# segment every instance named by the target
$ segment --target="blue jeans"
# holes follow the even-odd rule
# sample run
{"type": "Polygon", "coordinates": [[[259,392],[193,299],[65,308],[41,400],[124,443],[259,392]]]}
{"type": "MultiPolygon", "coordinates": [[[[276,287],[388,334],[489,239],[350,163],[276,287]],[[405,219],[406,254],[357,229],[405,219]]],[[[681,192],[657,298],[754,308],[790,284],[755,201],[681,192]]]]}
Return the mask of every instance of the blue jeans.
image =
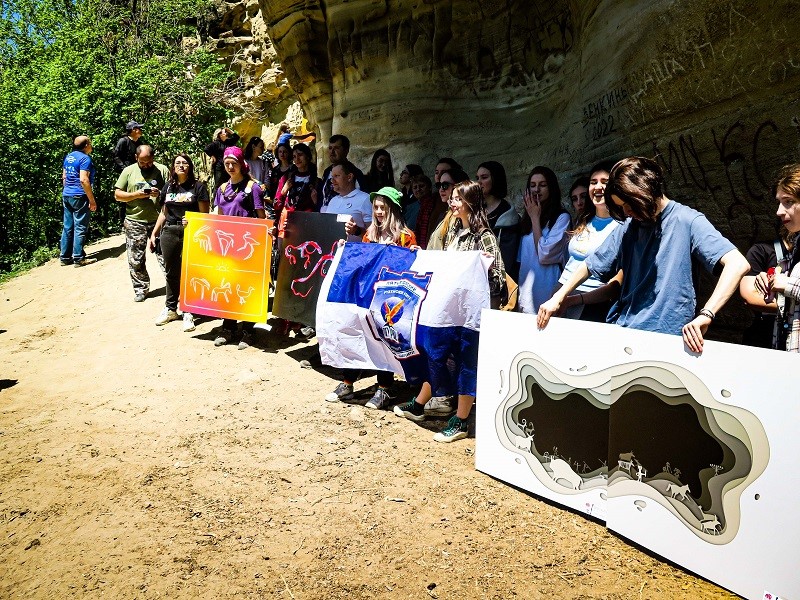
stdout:
{"type": "Polygon", "coordinates": [[[90,214],[88,197],[85,195],[73,196],[63,195],[63,229],[60,247],[60,260],[67,262],[79,260],[85,257],[84,246],[88,230],[90,214]]]}

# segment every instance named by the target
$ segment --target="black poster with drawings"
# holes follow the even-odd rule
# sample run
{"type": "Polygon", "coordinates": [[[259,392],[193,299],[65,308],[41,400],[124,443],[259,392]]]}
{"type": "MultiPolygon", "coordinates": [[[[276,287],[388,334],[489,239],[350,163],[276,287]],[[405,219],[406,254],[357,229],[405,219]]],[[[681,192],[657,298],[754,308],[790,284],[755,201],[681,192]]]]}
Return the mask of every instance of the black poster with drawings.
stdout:
{"type": "Polygon", "coordinates": [[[338,240],[346,238],[344,223],[338,220],[339,215],[308,212],[291,212],[287,218],[284,238],[281,242],[280,259],[272,315],[315,328],[316,305],[322,281],[327,272],[337,248],[338,240]]]}

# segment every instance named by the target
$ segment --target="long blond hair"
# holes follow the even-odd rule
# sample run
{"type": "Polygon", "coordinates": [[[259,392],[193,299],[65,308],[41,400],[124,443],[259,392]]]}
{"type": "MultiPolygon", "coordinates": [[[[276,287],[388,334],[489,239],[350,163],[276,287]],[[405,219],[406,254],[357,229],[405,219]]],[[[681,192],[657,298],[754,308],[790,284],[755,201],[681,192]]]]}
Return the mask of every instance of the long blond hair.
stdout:
{"type": "Polygon", "coordinates": [[[374,196],[373,202],[372,221],[366,231],[365,236],[369,242],[401,244],[401,235],[409,231],[403,218],[401,206],[384,196],[378,194],[374,196]],[[382,223],[378,225],[375,215],[375,204],[379,199],[383,202],[385,209],[385,215],[382,223]]]}

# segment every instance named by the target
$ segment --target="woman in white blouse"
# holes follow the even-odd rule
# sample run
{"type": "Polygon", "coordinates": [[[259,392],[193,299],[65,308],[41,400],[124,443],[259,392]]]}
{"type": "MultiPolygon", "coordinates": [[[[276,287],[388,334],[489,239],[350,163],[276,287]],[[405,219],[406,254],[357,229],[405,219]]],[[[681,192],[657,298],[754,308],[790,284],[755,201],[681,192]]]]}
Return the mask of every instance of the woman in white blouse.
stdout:
{"type": "Polygon", "coordinates": [[[518,256],[519,267],[519,292],[518,307],[523,312],[533,314],[537,313],[539,305],[550,298],[556,286],[565,262],[566,248],[569,240],[568,231],[570,224],[570,216],[561,204],[561,193],[556,174],[548,167],[538,166],[533,169],[528,177],[526,189],[523,196],[525,212],[521,225],[522,237],[520,241],[518,256]]]}

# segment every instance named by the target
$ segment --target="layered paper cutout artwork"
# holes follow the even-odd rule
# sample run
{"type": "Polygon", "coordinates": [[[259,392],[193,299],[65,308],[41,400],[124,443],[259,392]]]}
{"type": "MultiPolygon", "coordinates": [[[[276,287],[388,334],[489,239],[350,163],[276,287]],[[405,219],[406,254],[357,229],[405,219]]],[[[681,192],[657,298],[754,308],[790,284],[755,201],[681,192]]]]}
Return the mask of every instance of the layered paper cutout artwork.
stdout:
{"type": "Polygon", "coordinates": [[[679,337],[630,330],[610,325],[556,319],[543,331],[537,330],[534,316],[484,311],[481,330],[477,410],[476,465],[479,470],[550,500],[604,521],[607,527],[745,597],[800,597],[798,536],[800,528],[793,516],[798,478],[794,460],[800,450],[796,430],[800,423],[800,403],[785,400],[789,377],[797,368],[797,355],[707,341],[702,356],[688,352],[679,337]]]}

